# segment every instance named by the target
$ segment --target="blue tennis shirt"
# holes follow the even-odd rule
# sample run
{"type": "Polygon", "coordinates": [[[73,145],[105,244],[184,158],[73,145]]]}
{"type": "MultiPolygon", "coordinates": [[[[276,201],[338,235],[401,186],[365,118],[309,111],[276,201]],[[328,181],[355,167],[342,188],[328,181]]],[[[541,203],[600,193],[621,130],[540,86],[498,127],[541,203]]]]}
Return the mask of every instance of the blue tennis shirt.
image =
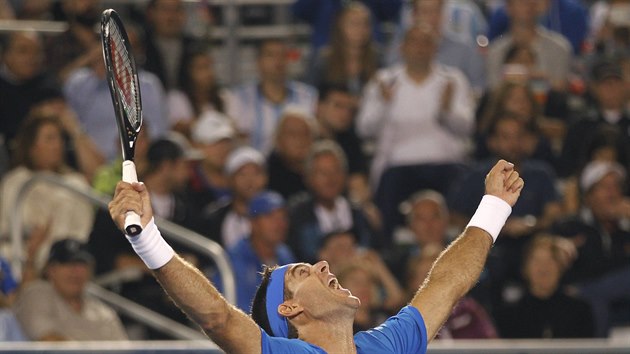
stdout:
{"type": "MultiPolygon", "coordinates": [[[[426,353],[427,345],[427,333],[423,318],[418,310],[411,306],[406,306],[396,315],[391,317],[379,326],[369,330],[356,333],[354,339],[358,354],[385,354],[389,353],[402,354],[409,354],[426,353]]],[[[322,348],[298,339],[289,339],[269,336],[261,329],[262,339],[262,354],[327,354],[322,348]]]]}

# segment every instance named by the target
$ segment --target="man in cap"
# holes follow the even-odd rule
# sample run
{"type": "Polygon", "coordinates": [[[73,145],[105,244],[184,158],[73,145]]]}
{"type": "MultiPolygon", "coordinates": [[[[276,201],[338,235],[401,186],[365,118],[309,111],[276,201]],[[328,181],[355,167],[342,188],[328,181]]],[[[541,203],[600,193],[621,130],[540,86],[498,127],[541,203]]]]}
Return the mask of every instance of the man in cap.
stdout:
{"type": "Polygon", "coordinates": [[[577,249],[577,257],[573,265],[564,276],[568,283],[579,284],[579,295],[590,302],[594,312],[597,336],[607,336],[611,323],[611,302],[622,300],[626,307],[630,300],[630,284],[627,280],[630,275],[630,201],[623,193],[627,173],[624,167],[614,162],[600,161],[592,161],[584,168],[579,180],[581,192],[582,208],[577,214],[560,221],[553,228],[553,233],[566,237],[574,243],[577,249]]]}
{"type": "Polygon", "coordinates": [[[45,270],[45,279],[33,281],[18,295],[15,305],[15,313],[25,332],[32,340],[50,340],[54,341],[65,340],[83,341],[90,340],[127,340],[127,335],[115,311],[99,300],[85,293],[86,286],[91,276],[94,263],[94,259],[83,243],[72,239],[63,239],[52,245],[45,270]]]}
{"type": "Polygon", "coordinates": [[[563,145],[561,164],[562,174],[566,176],[576,174],[584,161],[588,161],[588,148],[596,137],[598,131],[604,126],[618,130],[626,145],[630,143],[630,116],[627,111],[628,97],[621,67],[616,61],[608,60],[600,60],[591,67],[590,89],[595,100],[594,104],[586,110],[582,116],[569,125],[563,145]]]}
{"type": "Polygon", "coordinates": [[[211,203],[229,195],[228,188],[228,184],[224,172],[225,165],[227,157],[234,145],[235,131],[231,124],[230,118],[218,112],[205,112],[192,127],[192,140],[194,147],[201,151],[203,155],[203,159],[193,167],[189,189],[190,196],[197,210],[201,210],[211,203]]]}
{"type": "Polygon", "coordinates": [[[230,248],[237,244],[239,240],[248,235],[251,230],[248,214],[248,206],[251,199],[265,188],[268,179],[264,156],[258,151],[248,146],[242,146],[231,152],[227,159],[225,167],[225,173],[231,193],[231,198],[221,200],[208,206],[201,216],[200,232],[214,239],[226,248],[230,248]]]}
{"type": "Polygon", "coordinates": [[[153,220],[149,196],[144,185],[119,182],[115,196],[109,207],[110,213],[118,226],[122,229],[125,213],[132,210],[141,215],[143,231],[139,236],[128,239],[136,252],[154,274],[168,294],[191,319],[200,325],[208,336],[227,352],[254,353],[288,352],[295,353],[424,353],[428,343],[448,316],[454,305],[476,282],[491,247],[525,184],[510,162],[501,160],[490,171],[485,182],[486,192],[477,212],[463,233],[436,261],[426,281],[406,307],[382,325],[370,331],[353,335],[352,325],[355,313],[361,302],[348,291],[341,287],[325,261],[314,264],[298,263],[267,269],[253,303],[253,319],[227,302],[210,282],[193,267],[181,259],[163,239],[153,220]]]}
{"type": "Polygon", "coordinates": [[[249,312],[256,290],[262,279],[262,272],[266,266],[290,264],[295,261],[294,257],[287,245],[284,244],[288,228],[287,213],[284,200],[277,192],[265,191],[253,197],[249,203],[247,212],[251,225],[251,233],[239,241],[232,247],[228,249],[234,272],[237,276],[237,306],[245,312],[249,312]]]}

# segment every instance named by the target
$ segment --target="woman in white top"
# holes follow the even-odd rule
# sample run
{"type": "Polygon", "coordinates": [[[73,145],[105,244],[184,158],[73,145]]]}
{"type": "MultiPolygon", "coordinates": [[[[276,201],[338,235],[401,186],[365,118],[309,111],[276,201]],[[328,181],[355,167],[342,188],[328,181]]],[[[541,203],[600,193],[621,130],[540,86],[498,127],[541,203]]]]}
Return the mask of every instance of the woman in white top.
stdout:
{"type": "MultiPolygon", "coordinates": [[[[0,235],[5,236],[2,247],[3,255],[9,257],[9,234],[12,214],[20,189],[35,173],[44,173],[62,178],[66,183],[76,188],[86,190],[90,188],[85,177],[68,166],[65,159],[66,153],[63,128],[58,116],[44,115],[33,115],[24,122],[16,138],[15,157],[15,167],[6,174],[0,185],[0,235]]],[[[45,182],[37,182],[24,196],[21,213],[25,237],[36,231],[46,230],[48,236],[35,258],[36,268],[42,265],[51,243],[62,238],[72,238],[86,242],[91,231],[94,215],[94,209],[88,201],[65,189],[45,182]]]]}

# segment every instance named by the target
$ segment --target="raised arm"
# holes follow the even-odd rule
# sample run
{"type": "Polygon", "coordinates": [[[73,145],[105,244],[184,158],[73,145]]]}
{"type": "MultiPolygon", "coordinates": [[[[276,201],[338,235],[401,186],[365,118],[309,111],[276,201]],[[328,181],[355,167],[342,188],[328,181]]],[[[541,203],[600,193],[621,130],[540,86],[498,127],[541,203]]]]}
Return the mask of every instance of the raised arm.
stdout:
{"type": "Polygon", "coordinates": [[[411,301],[411,305],[417,308],[423,316],[427,330],[428,338],[432,339],[451,313],[453,307],[460,298],[465,295],[476,282],[482,270],[489,252],[502,226],[509,215],[524,185],[523,181],[510,163],[500,160],[486,176],[486,195],[464,232],[438,257],[424,283],[411,301]]]}
{"type": "Polygon", "coordinates": [[[200,271],[179,257],[162,238],[153,221],[153,217],[149,195],[144,184],[131,184],[119,182],[116,188],[115,196],[109,206],[110,213],[117,226],[123,230],[124,216],[127,211],[134,211],[141,216],[143,231],[139,236],[129,238],[136,252],[153,272],[155,276],[165,291],[183,312],[203,329],[206,334],[218,345],[227,352],[234,353],[261,353],[261,333],[259,327],[250,317],[227,302],[217,290],[200,271]]]}

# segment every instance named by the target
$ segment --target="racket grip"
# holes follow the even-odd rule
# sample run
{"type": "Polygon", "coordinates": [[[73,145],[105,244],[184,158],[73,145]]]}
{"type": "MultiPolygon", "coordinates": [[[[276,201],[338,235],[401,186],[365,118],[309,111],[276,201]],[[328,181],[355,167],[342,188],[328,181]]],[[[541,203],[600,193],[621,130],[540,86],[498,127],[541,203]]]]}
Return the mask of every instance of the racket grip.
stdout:
{"type": "MultiPolygon", "coordinates": [[[[139,215],[132,211],[126,212],[124,229],[126,234],[130,236],[136,236],[142,232],[142,228],[141,219],[139,215]]],[[[129,160],[124,160],[122,166],[122,179],[124,182],[131,183],[138,182],[136,170],[134,162],[129,160]]]]}

